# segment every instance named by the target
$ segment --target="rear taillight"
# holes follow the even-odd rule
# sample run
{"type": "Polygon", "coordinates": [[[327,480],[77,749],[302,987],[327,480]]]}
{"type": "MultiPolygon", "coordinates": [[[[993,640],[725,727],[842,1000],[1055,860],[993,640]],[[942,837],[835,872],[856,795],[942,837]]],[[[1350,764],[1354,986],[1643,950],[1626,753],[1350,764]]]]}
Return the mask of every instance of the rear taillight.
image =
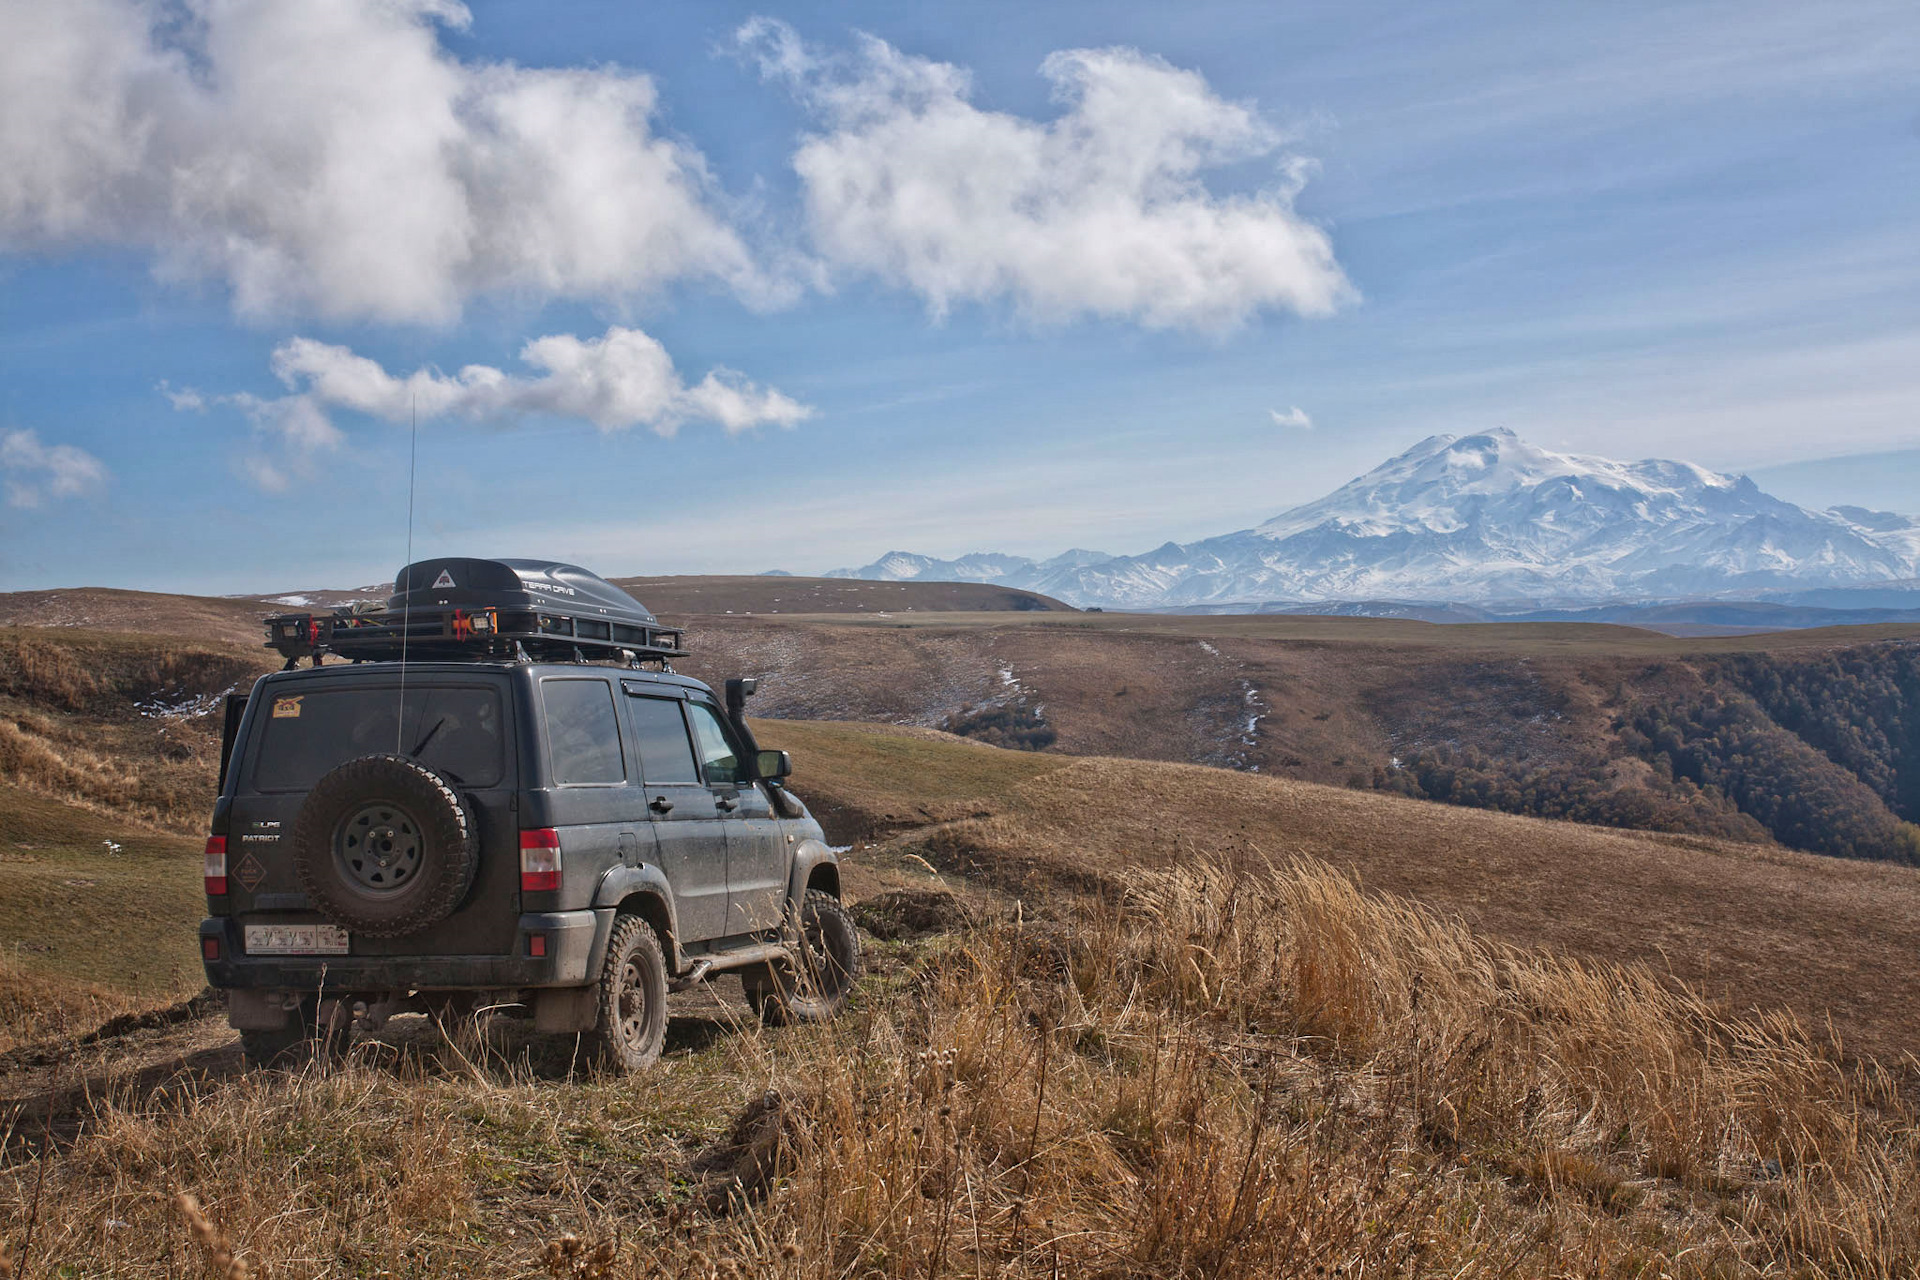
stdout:
{"type": "Polygon", "coordinates": [[[220,958],[220,943],[218,939],[213,937],[202,937],[203,960],[207,962],[217,962],[220,958]]]}
{"type": "Polygon", "coordinates": [[[227,894],[226,836],[208,836],[205,847],[204,877],[206,893],[214,897],[227,894]]]}
{"type": "Polygon", "coordinates": [[[551,828],[522,830],[520,837],[521,891],[552,891],[561,888],[562,868],[558,831],[551,828]]]}

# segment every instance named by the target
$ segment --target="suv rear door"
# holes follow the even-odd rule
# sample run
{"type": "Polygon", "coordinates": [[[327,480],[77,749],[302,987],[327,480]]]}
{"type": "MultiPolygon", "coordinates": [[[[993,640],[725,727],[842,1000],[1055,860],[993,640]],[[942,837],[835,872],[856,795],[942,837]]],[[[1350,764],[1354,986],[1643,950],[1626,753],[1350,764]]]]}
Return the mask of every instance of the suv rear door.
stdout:
{"type": "Polygon", "coordinates": [[[728,935],[727,891],[728,841],[713,792],[702,780],[694,755],[677,690],[639,681],[623,681],[631,737],[638,747],[647,806],[654,826],[661,865],[672,889],[682,943],[699,942],[728,935]]]}
{"type": "Polygon", "coordinates": [[[484,954],[510,952],[515,938],[515,917],[492,908],[518,891],[517,821],[512,810],[517,780],[512,699],[502,680],[484,672],[409,677],[403,694],[397,672],[365,673],[323,669],[308,676],[268,681],[257,689],[245,737],[229,766],[232,800],[228,816],[228,913],[246,923],[308,923],[322,920],[301,887],[291,856],[294,821],[314,782],[339,764],[360,756],[396,751],[417,757],[453,782],[472,811],[481,844],[474,887],[451,916],[425,929],[393,940],[353,936],[354,955],[484,954]]]}

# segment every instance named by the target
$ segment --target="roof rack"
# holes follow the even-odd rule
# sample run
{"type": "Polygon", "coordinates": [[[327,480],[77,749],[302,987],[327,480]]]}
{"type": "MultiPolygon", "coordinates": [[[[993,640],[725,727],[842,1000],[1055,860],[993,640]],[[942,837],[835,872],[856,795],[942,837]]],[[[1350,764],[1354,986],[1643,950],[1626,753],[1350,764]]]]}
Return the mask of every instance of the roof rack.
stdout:
{"type": "Polygon", "coordinates": [[[670,670],[670,659],[685,656],[679,629],[659,626],[657,618],[633,597],[584,568],[555,562],[509,559],[444,558],[406,565],[396,577],[394,594],[383,604],[342,606],[327,613],[280,613],[266,618],[266,644],[286,658],[289,669],[306,657],[318,665],[326,653],[361,661],[428,660],[480,661],[500,660],[660,662],[670,670]]]}

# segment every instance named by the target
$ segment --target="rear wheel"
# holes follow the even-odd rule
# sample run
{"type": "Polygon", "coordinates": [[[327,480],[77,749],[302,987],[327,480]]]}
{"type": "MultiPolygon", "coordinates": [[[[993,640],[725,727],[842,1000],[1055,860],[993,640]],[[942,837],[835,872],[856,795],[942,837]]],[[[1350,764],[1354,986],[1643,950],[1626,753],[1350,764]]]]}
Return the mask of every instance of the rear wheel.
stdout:
{"type": "Polygon", "coordinates": [[[760,966],[743,972],[743,986],[749,1003],[764,1021],[774,1024],[826,1022],[841,1012],[863,972],[856,924],[839,899],[823,890],[808,891],[798,920],[800,972],[784,964],[760,966]]]}
{"type": "Polygon", "coordinates": [[[597,1058],[606,1068],[620,1072],[636,1072],[652,1066],[662,1053],[667,1019],[667,967],[657,935],[643,917],[621,914],[613,927],[599,984],[596,1024],[592,1037],[597,1058]]]}

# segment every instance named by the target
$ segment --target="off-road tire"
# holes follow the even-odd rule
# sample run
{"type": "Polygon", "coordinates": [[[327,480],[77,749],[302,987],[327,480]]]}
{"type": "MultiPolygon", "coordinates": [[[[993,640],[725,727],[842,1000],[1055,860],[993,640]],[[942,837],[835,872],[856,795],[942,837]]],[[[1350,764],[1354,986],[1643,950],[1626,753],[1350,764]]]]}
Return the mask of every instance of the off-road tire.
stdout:
{"type": "Polygon", "coordinates": [[[297,1009],[289,1011],[286,1026],[272,1030],[242,1030],[240,1040],[244,1061],[249,1068],[299,1070],[316,1063],[325,1065],[337,1063],[345,1057],[351,1033],[348,1027],[322,1029],[317,1025],[313,1000],[307,999],[297,1009]]]}
{"type": "Polygon", "coordinates": [[[798,922],[800,974],[783,964],[756,966],[742,972],[745,996],[762,1021],[772,1025],[822,1023],[839,1015],[863,973],[857,926],[839,899],[826,891],[810,890],[803,901],[798,922]]]}
{"type": "Polygon", "coordinates": [[[606,1070],[630,1074],[650,1068],[661,1055],[667,1022],[667,966],[658,938],[650,924],[640,916],[623,914],[616,917],[599,980],[595,1028],[589,1035],[596,1060],[606,1070]]]}
{"type": "Polygon", "coordinates": [[[361,757],[339,765],[314,784],[293,823],[294,866],[302,887],[317,909],[336,924],[370,937],[395,938],[418,932],[450,916],[470,889],[478,867],[478,844],[471,814],[450,781],[416,759],[388,754],[361,757]],[[387,846],[400,842],[402,861],[389,868],[374,861],[364,837],[369,829],[396,833],[387,846]],[[377,882],[383,873],[396,877],[389,887],[377,882]]]}

